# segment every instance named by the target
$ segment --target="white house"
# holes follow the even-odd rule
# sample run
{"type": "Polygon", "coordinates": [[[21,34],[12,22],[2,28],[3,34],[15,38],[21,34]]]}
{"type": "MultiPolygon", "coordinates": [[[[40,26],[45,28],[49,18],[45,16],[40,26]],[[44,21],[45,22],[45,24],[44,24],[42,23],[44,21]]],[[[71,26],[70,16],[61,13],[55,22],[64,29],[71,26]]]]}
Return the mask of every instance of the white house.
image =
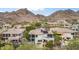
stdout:
{"type": "Polygon", "coordinates": [[[79,32],[79,24],[72,24],[72,25],[71,29],[77,32],[79,32]]]}
{"type": "Polygon", "coordinates": [[[70,29],[64,28],[50,28],[50,31],[59,33],[59,35],[60,33],[63,39],[69,39],[67,40],[72,39],[73,39],[73,35],[74,31],[70,29]]]}
{"type": "Polygon", "coordinates": [[[49,31],[45,30],[47,29],[41,28],[37,28],[39,29],[32,30],[29,32],[30,38],[30,40],[36,44],[38,46],[39,44],[40,47],[44,46],[45,42],[49,41],[50,40],[54,40],[53,33],[49,31]]]}
{"type": "Polygon", "coordinates": [[[79,39],[79,24],[72,24],[72,27],[71,28],[74,32],[74,37],[78,37],[79,39]]]}
{"type": "Polygon", "coordinates": [[[8,29],[8,30],[3,32],[2,35],[2,40],[5,42],[11,41],[16,42],[21,42],[21,41],[23,37],[23,35],[24,29],[15,29],[11,28],[13,29],[8,29]]]}

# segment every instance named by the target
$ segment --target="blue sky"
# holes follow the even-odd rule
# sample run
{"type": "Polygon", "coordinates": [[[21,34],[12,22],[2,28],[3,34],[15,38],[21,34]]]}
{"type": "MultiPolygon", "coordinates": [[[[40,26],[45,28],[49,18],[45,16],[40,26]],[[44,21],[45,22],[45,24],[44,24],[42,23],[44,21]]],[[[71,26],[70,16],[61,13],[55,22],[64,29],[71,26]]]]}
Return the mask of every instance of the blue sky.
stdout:
{"type": "MultiPolygon", "coordinates": [[[[47,16],[58,10],[63,10],[70,9],[76,11],[78,11],[79,9],[79,8],[26,8],[31,11],[35,14],[39,14],[47,16]]],[[[0,12],[4,12],[9,11],[9,12],[18,10],[20,8],[0,8],[0,12]]]]}

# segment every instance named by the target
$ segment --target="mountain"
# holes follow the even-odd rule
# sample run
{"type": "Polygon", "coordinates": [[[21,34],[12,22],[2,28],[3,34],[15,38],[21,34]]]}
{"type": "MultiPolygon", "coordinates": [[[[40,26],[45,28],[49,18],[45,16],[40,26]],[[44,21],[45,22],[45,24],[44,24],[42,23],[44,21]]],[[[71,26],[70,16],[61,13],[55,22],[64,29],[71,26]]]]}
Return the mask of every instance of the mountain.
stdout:
{"type": "Polygon", "coordinates": [[[75,20],[78,20],[79,22],[79,11],[75,12],[75,11],[69,9],[67,10],[60,10],[55,12],[48,16],[40,15],[38,14],[36,15],[30,11],[25,8],[26,9],[20,9],[16,11],[10,12],[0,12],[0,21],[4,22],[13,23],[18,23],[27,22],[31,22],[44,21],[52,21],[61,20],[65,20],[69,22],[71,22],[75,20]]]}
{"type": "Polygon", "coordinates": [[[10,22],[10,23],[23,22],[27,22],[40,21],[37,19],[39,18],[35,16],[37,15],[35,15],[31,12],[26,9],[19,9],[19,10],[11,12],[1,12],[0,15],[0,21],[10,22]]]}
{"type": "Polygon", "coordinates": [[[35,16],[41,21],[46,21],[46,16],[38,14],[35,16]]]}
{"type": "Polygon", "coordinates": [[[50,19],[47,21],[51,21],[62,20],[72,21],[76,19],[79,20],[79,12],[76,12],[72,10],[68,9],[69,10],[60,10],[53,13],[46,18],[50,19]]]}

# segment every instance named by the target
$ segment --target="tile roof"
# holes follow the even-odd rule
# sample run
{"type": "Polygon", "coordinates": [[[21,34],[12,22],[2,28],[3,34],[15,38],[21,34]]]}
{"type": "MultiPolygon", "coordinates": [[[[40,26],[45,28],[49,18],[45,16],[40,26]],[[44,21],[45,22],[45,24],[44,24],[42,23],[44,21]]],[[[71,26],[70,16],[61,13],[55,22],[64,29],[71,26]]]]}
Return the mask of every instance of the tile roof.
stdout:
{"type": "Polygon", "coordinates": [[[32,30],[28,33],[31,34],[37,34],[35,35],[40,34],[45,34],[41,31],[46,29],[43,28],[39,28],[37,29],[32,30]]]}
{"type": "Polygon", "coordinates": [[[24,29],[17,29],[11,28],[13,29],[8,29],[7,31],[3,32],[3,34],[7,33],[14,34],[18,34],[24,32],[24,29]]]}
{"type": "Polygon", "coordinates": [[[75,32],[73,30],[65,28],[50,28],[50,31],[52,31],[60,33],[70,33],[75,32]]]}

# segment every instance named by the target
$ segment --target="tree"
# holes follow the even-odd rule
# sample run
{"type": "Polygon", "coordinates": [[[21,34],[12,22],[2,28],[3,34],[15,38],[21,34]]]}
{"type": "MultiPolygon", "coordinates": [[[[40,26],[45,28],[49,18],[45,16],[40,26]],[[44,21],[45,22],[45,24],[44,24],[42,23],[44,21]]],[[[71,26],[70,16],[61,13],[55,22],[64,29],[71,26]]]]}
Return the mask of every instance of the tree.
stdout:
{"type": "Polygon", "coordinates": [[[48,31],[50,27],[47,22],[43,22],[42,27],[46,28],[48,31]]]}
{"type": "Polygon", "coordinates": [[[1,47],[5,46],[5,44],[2,39],[2,35],[0,33],[0,50],[1,48],[1,47]]]}
{"type": "Polygon", "coordinates": [[[60,46],[61,44],[61,42],[60,42],[62,39],[61,34],[59,34],[56,32],[54,32],[54,45],[56,46],[60,46]]]}
{"type": "Polygon", "coordinates": [[[24,33],[24,38],[28,39],[29,41],[29,34],[30,30],[36,29],[35,28],[35,26],[31,25],[32,26],[28,26],[27,25],[26,30],[24,33]]]}
{"type": "Polygon", "coordinates": [[[53,49],[53,41],[51,40],[52,41],[48,41],[46,45],[46,47],[50,48],[48,49],[53,49]]]}
{"type": "Polygon", "coordinates": [[[12,46],[11,42],[7,42],[6,44],[5,42],[1,45],[3,45],[1,48],[1,50],[13,50],[13,44],[12,46]]]}
{"type": "Polygon", "coordinates": [[[25,30],[29,32],[31,30],[35,29],[36,28],[32,25],[31,26],[27,26],[26,28],[27,29],[25,30]]]}
{"type": "Polygon", "coordinates": [[[29,32],[25,31],[24,33],[24,37],[28,40],[29,40],[29,32]]]}
{"type": "Polygon", "coordinates": [[[35,23],[35,27],[39,28],[40,26],[41,28],[41,24],[42,23],[39,22],[35,23]]]}
{"type": "Polygon", "coordinates": [[[79,50],[79,39],[73,39],[72,41],[71,39],[66,47],[66,49],[71,50],[79,50]]]}
{"type": "Polygon", "coordinates": [[[17,48],[15,49],[18,50],[35,50],[36,49],[35,45],[31,44],[28,44],[27,42],[23,44],[22,44],[17,48]]]}
{"type": "Polygon", "coordinates": [[[1,50],[14,50],[13,45],[5,44],[5,45],[1,47],[1,50]]]}
{"type": "Polygon", "coordinates": [[[29,34],[30,30],[32,30],[36,28],[39,28],[41,25],[41,23],[39,22],[35,23],[33,23],[29,26],[26,27],[26,31],[24,33],[24,37],[27,39],[29,39],[29,34]]]}
{"type": "Polygon", "coordinates": [[[15,51],[16,49],[17,48],[21,45],[17,42],[12,42],[13,48],[15,51]]]}

